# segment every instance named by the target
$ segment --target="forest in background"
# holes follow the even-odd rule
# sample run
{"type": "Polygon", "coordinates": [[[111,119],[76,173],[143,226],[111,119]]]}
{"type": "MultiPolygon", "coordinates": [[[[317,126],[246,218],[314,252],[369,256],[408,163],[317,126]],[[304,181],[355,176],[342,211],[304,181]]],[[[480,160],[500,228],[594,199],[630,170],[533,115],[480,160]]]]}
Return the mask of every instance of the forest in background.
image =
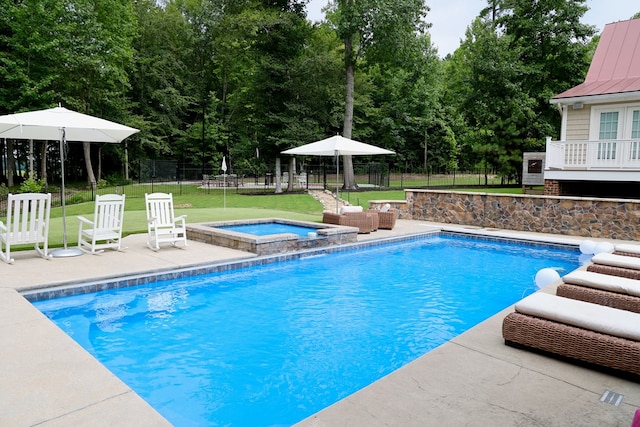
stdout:
{"type": "MultiPolygon", "coordinates": [[[[520,175],[523,151],[544,151],[545,136],[559,136],[560,114],[548,101],[553,96],[583,81],[597,42],[596,28],[580,23],[587,9],[586,0],[493,0],[468,27],[460,48],[442,60],[429,40],[429,0],[331,0],[323,23],[311,23],[306,17],[304,0],[0,0],[0,115],[59,106],[141,129],[120,145],[85,144],[69,144],[67,180],[81,181],[137,179],[135,165],[147,159],[171,160],[207,171],[217,171],[224,155],[231,174],[235,168],[263,173],[279,165],[280,151],[338,134],[395,151],[398,155],[386,157],[391,169],[423,171],[487,168],[507,177],[520,175]]],[[[27,141],[0,139],[2,158],[1,182],[14,185],[31,152],[27,141]]],[[[34,178],[46,181],[59,179],[59,147],[52,141],[35,141],[33,150],[34,178]]]]}

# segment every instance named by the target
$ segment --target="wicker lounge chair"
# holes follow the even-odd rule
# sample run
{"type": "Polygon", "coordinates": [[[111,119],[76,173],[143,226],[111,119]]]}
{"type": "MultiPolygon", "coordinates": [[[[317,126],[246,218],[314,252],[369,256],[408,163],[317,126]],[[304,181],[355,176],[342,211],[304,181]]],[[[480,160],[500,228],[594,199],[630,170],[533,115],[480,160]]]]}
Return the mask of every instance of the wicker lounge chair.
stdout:
{"type": "Polygon", "coordinates": [[[391,230],[395,225],[398,215],[396,210],[391,208],[390,204],[386,204],[380,209],[370,209],[365,212],[376,213],[378,217],[378,224],[376,228],[382,229],[386,229],[391,230]]]}
{"type": "Polygon", "coordinates": [[[640,281],[638,280],[580,270],[569,273],[563,277],[563,283],[558,286],[556,293],[560,296],[607,306],[619,309],[640,313],[640,281]]]}
{"type": "Polygon", "coordinates": [[[538,292],[516,304],[516,311],[506,316],[503,322],[502,333],[507,345],[526,348],[558,356],[608,370],[638,380],[640,375],[640,314],[538,292]]]}
{"type": "Polygon", "coordinates": [[[591,260],[593,262],[587,267],[587,271],[604,274],[606,274],[640,280],[640,258],[628,256],[606,253],[602,253],[593,256],[591,260]]]}
{"type": "Polygon", "coordinates": [[[627,256],[640,257],[640,245],[626,244],[619,244],[615,245],[613,254],[627,256]]]}
{"type": "Polygon", "coordinates": [[[374,231],[374,215],[366,212],[346,212],[341,214],[325,211],[323,214],[323,223],[328,224],[347,226],[355,227],[359,229],[359,233],[364,234],[374,231]]]}
{"type": "Polygon", "coordinates": [[[396,210],[390,210],[386,212],[378,212],[379,218],[379,229],[386,229],[390,230],[394,228],[398,215],[396,210]]]}
{"type": "Polygon", "coordinates": [[[380,223],[380,218],[379,213],[377,210],[369,209],[370,210],[365,210],[364,212],[372,215],[373,219],[373,227],[372,231],[376,231],[379,229],[380,223]]]}

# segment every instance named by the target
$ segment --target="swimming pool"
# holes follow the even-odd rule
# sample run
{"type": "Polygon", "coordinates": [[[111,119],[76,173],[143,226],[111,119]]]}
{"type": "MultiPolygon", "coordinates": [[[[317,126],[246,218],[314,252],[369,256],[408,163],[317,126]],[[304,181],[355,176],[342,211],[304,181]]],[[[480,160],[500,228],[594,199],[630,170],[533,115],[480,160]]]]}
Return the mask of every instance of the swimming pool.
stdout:
{"type": "Polygon", "coordinates": [[[578,267],[578,250],[544,249],[507,243],[445,236],[318,256],[137,287],[39,302],[35,305],[176,425],[291,425],[398,368],[461,333],[535,290],[533,277],[540,268],[553,267],[566,272],[578,267]]]}

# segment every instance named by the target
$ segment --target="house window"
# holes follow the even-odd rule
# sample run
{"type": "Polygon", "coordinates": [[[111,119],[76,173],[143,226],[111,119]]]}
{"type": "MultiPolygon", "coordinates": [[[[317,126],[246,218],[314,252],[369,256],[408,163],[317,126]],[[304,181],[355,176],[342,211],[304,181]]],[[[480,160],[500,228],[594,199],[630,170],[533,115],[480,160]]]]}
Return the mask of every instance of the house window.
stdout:
{"type": "Polygon", "coordinates": [[[633,113],[632,118],[632,122],[631,139],[636,139],[640,138],[640,110],[634,110],[633,113]]]}
{"type": "Polygon", "coordinates": [[[600,123],[599,140],[606,140],[617,139],[618,121],[618,112],[605,112],[600,114],[600,123]]]}
{"type": "MultiPolygon", "coordinates": [[[[632,114],[631,139],[640,139],[640,110],[634,110],[632,114]]],[[[640,160],[640,141],[636,140],[631,142],[630,151],[630,159],[635,160],[640,160]]]]}
{"type": "MultiPolygon", "coordinates": [[[[618,123],[618,118],[619,114],[616,110],[615,112],[604,112],[600,113],[600,117],[599,140],[613,140],[617,139],[618,123]]],[[[615,160],[616,150],[616,142],[602,142],[598,144],[597,157],[598,160],[615,160]]]]}

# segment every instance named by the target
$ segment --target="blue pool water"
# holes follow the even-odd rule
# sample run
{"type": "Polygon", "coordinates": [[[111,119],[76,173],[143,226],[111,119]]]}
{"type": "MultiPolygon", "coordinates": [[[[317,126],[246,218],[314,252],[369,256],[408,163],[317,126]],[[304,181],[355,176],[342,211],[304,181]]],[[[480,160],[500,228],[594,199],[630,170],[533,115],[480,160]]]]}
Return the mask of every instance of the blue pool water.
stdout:
{"type": "Polygon", "coordinates": [[[220,229],[255,235],[256,236],[263,236],[286,233],[298,234],[301,237],[307,237],[309,232],[317,232],[316,228],[307,227],[287,224],[273,222],[271,223],[243,224],[235,225],[221,226],[215,227],[220,229]]]}
{"type": "Polygon", "coordinates": [[[358,390],[442,344],[536,290],[534,278],[537,271],[552,266],[563,275],[579,266],[577,251],[537,248],[506,243],[444,236],[306,258],[116,290],[43,301],[33,303],[50,318],[176,426],[260,426],[291,425],[358,390]]]}

